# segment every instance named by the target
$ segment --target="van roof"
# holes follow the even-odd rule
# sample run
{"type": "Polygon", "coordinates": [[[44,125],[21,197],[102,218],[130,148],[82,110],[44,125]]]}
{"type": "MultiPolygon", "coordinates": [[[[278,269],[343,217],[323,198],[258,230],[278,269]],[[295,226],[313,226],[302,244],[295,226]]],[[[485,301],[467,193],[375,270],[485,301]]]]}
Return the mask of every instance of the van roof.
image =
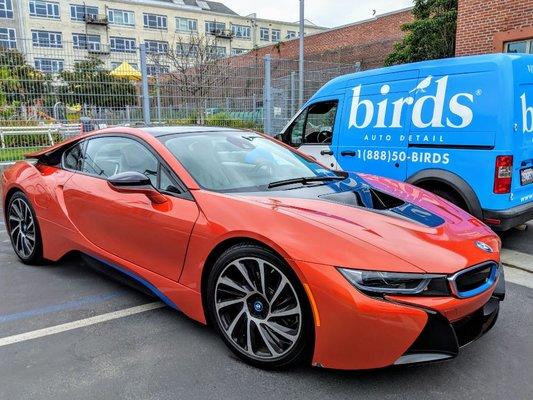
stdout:
{"type": "Polygon", "coordinates": [[[402,71],[431,69],[434,68],[447,68],[451,67],[458,68],[464,67],[475,64],[491,64],[498,65],[505,64],[523,57],[531,57],[533,60],[533,55],[523,54],[513,54],[496,53],[490,54],[449,58],[442,59],[403,64],[357,72],[337,77],[328,82],[320,89],[316,92],[313,98],[328,94],[336,90],[344,89],[349,81],[358,78],[367,78],[380,75],[397,73],[402,71]]]}

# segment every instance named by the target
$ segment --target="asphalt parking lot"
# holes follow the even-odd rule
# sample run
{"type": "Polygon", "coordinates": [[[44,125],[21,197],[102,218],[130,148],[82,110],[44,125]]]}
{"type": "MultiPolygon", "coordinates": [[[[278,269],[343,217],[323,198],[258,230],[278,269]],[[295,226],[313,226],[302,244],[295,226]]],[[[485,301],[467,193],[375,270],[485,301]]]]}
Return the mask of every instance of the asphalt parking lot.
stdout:
{"type": "MultiPolygon", "coordinates": [[[[6,344],[6,339],[19,334],[79,321],[151,303],[155,300],[84,266],[78,258],[72,258],[55,265],[35,267],[24,265],[14,256],[3,223],[0,227],[0,399],[239,399],[243,398],[266,399],[318,399],[341,398],[391,399],[445,398],[462,399],[530,399],[533,388],[531,377],[533,363],[533,288],[509,283],[498,323],[485,337],[465,348],[457,359],[445,363],[358,372],[343,372],[304,367],[284,372],[267,372],[250,367],[237,360],[225,347],[212,330],[193,322],[178,312],[163,306],[132,315],[37,338],[6,344]]],[[[533,252],[533,227],[527,232],[512,232],[504,236],[504,243],[514,243],[519,251],[533,252]]]]}

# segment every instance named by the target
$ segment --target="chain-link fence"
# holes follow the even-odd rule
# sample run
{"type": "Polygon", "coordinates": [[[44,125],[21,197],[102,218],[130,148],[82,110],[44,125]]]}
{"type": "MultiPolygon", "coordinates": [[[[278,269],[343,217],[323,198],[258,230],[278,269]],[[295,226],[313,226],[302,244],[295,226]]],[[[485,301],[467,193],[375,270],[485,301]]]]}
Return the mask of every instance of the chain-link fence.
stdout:
{"type": "MultiPolygon", "coordinates": [[[[86,130],[105,126],[147,124],[169,124],[183,125],[196,124],[250,128],[274,134],[278,132],[298,109],[298,92],[299,86],[298,61],[266,57],[256,57],[253,53],[229,57],[214,43],[204,38],[191,38],[170,45],[166,42],[150,41],[139,46],[119,38],[112,38],[109,46],[92,42],[89,35],[80,35],[75,42],[66,42],[50,33],[34,33],[32,39],[18,39],[12,43],[0,43],[0,133],[1,138],[0,161],[10,161],[18,158],[25,151],[51,144],[49,131],[58,132],[52,137],[55,141],[63,139],[62,127],[67,126],[70,134],[75,126],[82,126],[86,130]],[[19,135],[18,139],[4,140],[5,135],[12,137],[19,135]],[[25,130],[15,127],[32,127],[25,130]]],[[[334,77],[355,71],[354,65],[309,61],[305,63],[304,98],[308,98],[321,86],[334,77]]]]}

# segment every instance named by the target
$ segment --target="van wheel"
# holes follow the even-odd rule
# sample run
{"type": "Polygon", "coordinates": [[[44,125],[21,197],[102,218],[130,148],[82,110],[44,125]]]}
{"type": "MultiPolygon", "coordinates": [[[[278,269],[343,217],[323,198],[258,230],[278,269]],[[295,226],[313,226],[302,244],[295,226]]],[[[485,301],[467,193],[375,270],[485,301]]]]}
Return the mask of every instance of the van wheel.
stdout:
{"type": "Polygon", "coordinates": [[[448,201],[466,211],[470,213],[469,207],[461,197],[461,196],[456,193],[447,190],[436,188],[434,189],[429,189],[429,191],[438,196],[448,201]]]}

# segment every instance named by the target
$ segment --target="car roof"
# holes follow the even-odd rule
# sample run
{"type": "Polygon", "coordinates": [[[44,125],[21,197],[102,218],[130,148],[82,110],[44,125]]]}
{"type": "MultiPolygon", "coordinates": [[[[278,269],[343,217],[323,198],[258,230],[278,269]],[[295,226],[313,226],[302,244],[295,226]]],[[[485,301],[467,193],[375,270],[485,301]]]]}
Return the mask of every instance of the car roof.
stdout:
{"type": "Polygon", "coordinates": [[[198,126],[169,126],[147,127],[143,127],[139,128],[139,129],[156,137],[167,135],[175,134],[198,133],[223,132],[242,132],[242,129],[238,129],[223,127],[202,126],[198,126]]]}

